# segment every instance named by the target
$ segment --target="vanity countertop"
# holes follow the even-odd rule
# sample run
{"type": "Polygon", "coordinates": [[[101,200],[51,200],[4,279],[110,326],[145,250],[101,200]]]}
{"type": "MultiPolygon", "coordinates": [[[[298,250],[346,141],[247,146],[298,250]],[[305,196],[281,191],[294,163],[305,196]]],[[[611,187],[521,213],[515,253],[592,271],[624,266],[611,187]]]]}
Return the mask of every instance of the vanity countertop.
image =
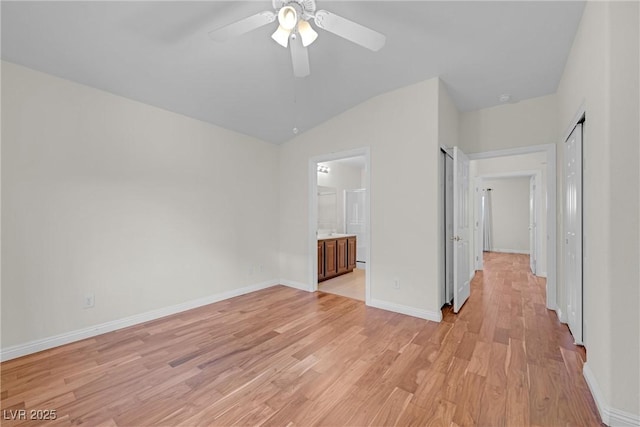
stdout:
{"type": "Polygon", "coordinates": [[[317,235],[317,240],[324,240],[341,238],[352,237],[356,237],[356,235],[354,234],[348,234],[332,233],[330,234],[321,234],[317,235]]]}

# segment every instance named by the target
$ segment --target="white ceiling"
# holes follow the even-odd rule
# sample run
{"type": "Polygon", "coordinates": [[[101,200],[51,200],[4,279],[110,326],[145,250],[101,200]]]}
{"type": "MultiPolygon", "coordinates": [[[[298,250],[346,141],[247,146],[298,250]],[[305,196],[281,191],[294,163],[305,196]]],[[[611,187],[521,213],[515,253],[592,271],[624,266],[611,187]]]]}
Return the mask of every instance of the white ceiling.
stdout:
{"type": "Polygon", "coordinates": [[[2,2],[2,59],[202,120],[274,143],[280,143],[293,138],[292,128],[297,127],[302,132],[378,94],[437,76],[442,78],[459,109],[465,111],[497,105],[500,94],[508,92],[515,101],[555,93],[585,2],[567,1],[464,2],[408,1],[317,1],[318,9],[325,9],[384,33],[387,37],[387,45],[378,52],[372,52],[322,30],[316,42],[309,49],[311,76],[301,79],[293,78],[289,52],[270,39],[275,23],[224,43],[212,42],[207,32],[258,12],[271,9],[271,0],[260,1],[168,2],[106,2],[84,1],[60,2],[2,2]]]}

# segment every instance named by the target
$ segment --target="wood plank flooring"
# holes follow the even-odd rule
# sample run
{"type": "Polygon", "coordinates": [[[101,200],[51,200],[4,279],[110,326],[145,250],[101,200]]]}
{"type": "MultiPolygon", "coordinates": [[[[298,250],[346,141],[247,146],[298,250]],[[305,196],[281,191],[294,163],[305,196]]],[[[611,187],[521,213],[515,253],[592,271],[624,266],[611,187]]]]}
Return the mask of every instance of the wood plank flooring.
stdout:
{"type": "Polygon", "coordinates": [[[445,308],[443,322],[437,323],[367,307],[360,301],[320,292],[313,294],[279,286],[0,364],[2,425],[175,426],[215,425],[440,426],[582,426],[601,425],[595,405],[581,374],[585,353],[574,345],[568,330],[544,304],[544,282],[529,273],[527,256],[491,253],[486,256],[484,273],[478,273],[472,283],[471,297],[457,316],[445,308]],[[32,410],[56,410],[57,419],[49,422],[28,419],[32,410]],[[26,410],[26,420],[8,420],[22,409],[26,410]]]}

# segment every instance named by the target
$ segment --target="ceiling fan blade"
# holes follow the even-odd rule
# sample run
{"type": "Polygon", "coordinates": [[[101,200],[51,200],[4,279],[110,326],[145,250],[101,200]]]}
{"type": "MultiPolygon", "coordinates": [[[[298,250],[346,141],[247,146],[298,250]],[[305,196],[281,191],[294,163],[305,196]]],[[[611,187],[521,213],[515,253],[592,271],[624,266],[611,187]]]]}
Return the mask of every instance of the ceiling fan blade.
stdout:
{"type": "Polygon", "coordinates": [[[360,45],[373,51],[377,51],[383,47],[386,41],[386,37],[382,34],[347,19],[324,10],[320,10],[315,13],[315,22],[318,27],[335,34],[348,40],[360,45]]]}
{"type": "Polygon", "coordinates": [[[269,11],[265,11],[248,17],[208,33],[211,39],[218,41],[225,41],[231,38],[239,36],[275,21],[276,17],[276,13],[269,11]]]}
{"type": "Polygon", "coordinates": [[[310,68],[308,52],[307,48],[302,45],[301,37],[297,36],[296,38],[292,37],[290,41],[290,47],[293,66],[294,76],[297,77],[305,77],[310,75],[310,68]]]}

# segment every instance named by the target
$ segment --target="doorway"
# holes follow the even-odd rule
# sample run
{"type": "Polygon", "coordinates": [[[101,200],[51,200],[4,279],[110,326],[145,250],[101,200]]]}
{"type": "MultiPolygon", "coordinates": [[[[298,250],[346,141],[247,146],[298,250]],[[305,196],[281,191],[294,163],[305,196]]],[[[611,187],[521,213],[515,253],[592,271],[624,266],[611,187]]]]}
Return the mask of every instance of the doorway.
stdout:
{"type": "Polygon", "coordinates": [[[475,208],[476,216],[474,261],[476,270],[483,270],[483,252],[494,252],[528,254],[530,269],[534,275],[546,277],[546,262],[539,265],[538,260],[543,257],[547,246],[542,244],[543,235],[547,222],[537,223],[542,209],[540,200],[544,198],[540,182],[542,181],[542,171],[523,171],[495,174],[484,174],[475,177],[475,208]]]}
{"type": "Polygon", "coordinates": [[[440,238],[443,256],[439,268],[439,274],[441,285],[439,294],[441,306],[452,302],[453,313],[458,313],[470,295],[471,280],[474,274],[470,260],[471,253],[470,210],[469,196],[470,180],[470,163],[467,155],[457,147],[449,148],[441,146],[441,153],[439,161],[440,179],[439,192],[439,200],[443,208],[440,213],[440,238]]]}
{"type": "MultiPolygon", "coordinates": [[[[544,196],[538,199],[538,225],[543,218],[545,227],[538,227],[538,255],[538,264],[536,268],[539,275],[546,272],[546,308],[557,311],[556,253],[556,144],[551,144],[470,154],[469,158],[473,161],[478,160],[499,160],[508,157],[513,159],[508,164],[508,171],[497,172],[493,175],[504,173],[513,173],[518,164],[514,158],[534,154],[540,155],[540,167],[544,172],[538,189],[542,188],[546,189],[544,196]],[[542,254],[540,248],[544,242],[545,249],[542,254]],[[541,260],[545,261],[541,268],[541,260]]],[[[478,250],[477,232],[479,225],[479,216],[477,212],[474,224],[476,230],[474,262],[477,269],[482,269],[482,252],[478,250]]],[[[527,172],[532,176],[538,171],[530,167],[520,167],[520,173],[527,172]]],[[[477,170],[477,165],[472,165],[474,176],[482,175],[482,171],[477,170]]]]}
{"type": "Polygon", "coordinates": [[[370,202],[370,164],[369,147],[314,157],[309,160],[309,246],[310,281],[312,291],[322,291],[364,301],[368,305],[370,300],[370,276],[369,272],[370,236],[369,222],[370,202]]]}

